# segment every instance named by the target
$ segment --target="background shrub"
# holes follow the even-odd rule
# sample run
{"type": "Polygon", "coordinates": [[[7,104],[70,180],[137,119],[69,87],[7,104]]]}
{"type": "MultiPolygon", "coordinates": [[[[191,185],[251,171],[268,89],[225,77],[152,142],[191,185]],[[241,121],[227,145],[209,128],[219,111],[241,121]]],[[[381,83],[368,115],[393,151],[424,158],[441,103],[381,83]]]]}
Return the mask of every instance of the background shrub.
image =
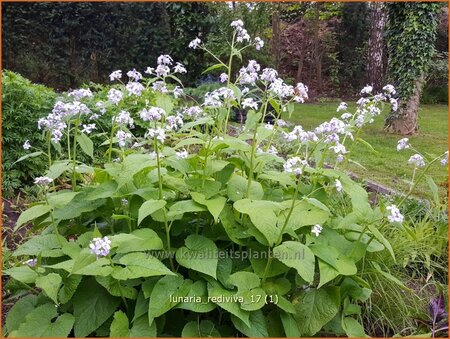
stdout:
{"type": "Polygon", "coordinates": [[[10,195],[15,190],[31,182],[33,177],[40,173],[44,170],[46,163],[43,157],[30,158],[26,161],[14,164],[17,159],[26,154],[26,152],[23,148],[23,143],[28,139],[31,145],[35,146],[41,143],[43,137],[41,133],[36,127],[37,120],[50,112],[54,104],[57,93],[51,89],[44,86],[34,84],[20,75],[10,71],[4,70],[2,74],[2,102],[3,106],[2,115],[3,126],[2,135],[2,188],[5,195],[10,195]]]}

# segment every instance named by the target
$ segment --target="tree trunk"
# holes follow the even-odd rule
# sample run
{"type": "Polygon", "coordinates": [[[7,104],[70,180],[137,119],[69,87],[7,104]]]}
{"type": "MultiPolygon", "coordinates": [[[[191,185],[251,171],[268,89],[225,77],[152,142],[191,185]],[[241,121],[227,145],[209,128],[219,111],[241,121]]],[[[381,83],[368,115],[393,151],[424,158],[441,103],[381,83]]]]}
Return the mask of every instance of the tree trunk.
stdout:
{"type": "Polygon", "coordinates": [[[319,47],[320,41],[319,33],[320,27],[320,9],[321,3],[317,2],[315,5],[314,14],[314,38],[313,45],[314,61],[316,73],[317,90],[320,94],[322,90],[322,69],[321,54],[319,50],[320,46],[319,47]]]}
{"type": "Polygon", "coordinates": [[[299,57],[298,65],[297,70],[296,78],[296,82],[302,82],[302,78],[301,80],[303,68],[305,56],[305,53],[302,51],[300,56],[299,57]]]}
{"type": "Polygon", "coordinates": [[[370,18],[370,32],[368,48],[368,81],[373,87],[375,93],[381,91],[385,72],[383,53],[384,49],[383,33],[387,17],[384,4],[379,2],[373,2],[369,4],[371,9],[370,18]]]}
{"type": "Polygon", "coordinates": [[[410,135],[416,133],[418,129],[418,123],[417,125],[418,115],[418,110],[420,101],[420,97],[424,83],[424,79],[418,79],[415,83],[413,94],[411,96],[406,102],[399,101],[399,105],[398,109],[397,114],[394,115],[392,114],[387,117],[385,130],[390,133],[393,133],[403,135],[410,135]]]}
{"type": "Polygon", "coordinates": [[[274,60],[275,69],[278,69],[280,57],[280,50],[279,46],[280,38],[280,23],[279,10],[279,6],[278,4],[274,4],[274,6],[272,16],[272,52],[274,60]]]}

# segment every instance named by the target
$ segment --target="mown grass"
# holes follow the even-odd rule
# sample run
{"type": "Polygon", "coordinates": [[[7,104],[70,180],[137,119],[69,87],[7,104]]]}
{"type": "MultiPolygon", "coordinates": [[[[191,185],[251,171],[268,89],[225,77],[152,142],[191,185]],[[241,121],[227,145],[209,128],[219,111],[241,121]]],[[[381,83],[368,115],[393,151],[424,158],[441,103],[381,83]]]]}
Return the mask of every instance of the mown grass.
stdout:
{"type": "MultiPolygon", "coordinates": [[[[369,179],[400,192],[404,192],[408,190],[413,171],[413,166],[407,164],[409,157],[414,153],[410,150],[405,150],[398,152],[396,149],[397,141],[404,136],[389,134],[383,131],[384,119],[388,110],[376,119],[373,124],[365,127],[360,137],[373,146],[375,153],[362,143],[358,143],[352,150],[352,154],[350,158],[363,165],[365,169],[351,163],[348,169],[363,179],[369,179]]],[[[419,113],[419,122],[420,130],[418,134],[409,137],[410,141],[414,148],[429,158],[433,158],[448,150],[448,105],[421,105],[419,113]]],[[[342,114],[335,112],[339,102],[329,102],[314,104],[304,104],[298,105],[289,120],[294,123],[302,125],[305,130],[313,129],[321,123],[333,117],[338,117],[342,114]]],[[[441,198],[447,195],[447,186],[448,170],[438,162],[430,168],[429,173],[434,179],[439,188],[441,198]]],[[[422,180],[416,187],[412,194],[420,198],[430,198],[431,192],[426,181],[422,180]]],[[[355,105],[349,104],[351,113],[355,111],[355,105]]]]}

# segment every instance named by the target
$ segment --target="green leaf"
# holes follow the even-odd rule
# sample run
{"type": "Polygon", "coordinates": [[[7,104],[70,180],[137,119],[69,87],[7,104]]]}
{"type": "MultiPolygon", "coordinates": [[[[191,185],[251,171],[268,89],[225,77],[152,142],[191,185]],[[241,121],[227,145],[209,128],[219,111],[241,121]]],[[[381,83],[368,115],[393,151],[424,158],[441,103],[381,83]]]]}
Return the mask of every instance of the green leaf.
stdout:
{"type": "Polygon", "coordinates": [[[102,277],[104,276],[96,276],[95,278],[98,283],[108,290],[111,295],[118,297],[122,297],[133,300],[137,298],[137,290],[131,286],[127,286],[124,281],[117,280],[110,276],[102,277]]]}
{"type": "Polygon", "coordinates": [[[211,311],[216,308],[216,305],[208,301],[208,296],[206,283],[204,280],[200,280],[194,282],[191,286],[186,298],[193,298],[188,300],[187,302],[182,302],[175,307],[178,308],[188,310],[199,313],[206,313],[211,311]],[[197,302],[197,298],[201,298],[201,302],[197,302]],[[194,302],[189,301],[194,299],[194,302]]]}
{"type": "MultiPolygon", "coordinates": [[[[58,236],[54,234],[46,234],[42,235],[37,235],[33,237],[29,240],[23,244],[19,246],[13,254],[15,256],[19,256],[26,255],[31,256],[54,257],[59,257],[63,255],[60,244],[58,240],[58,236]]],[[[59,236],[59,237],[63,243],[67,242],[63,237],[59,236]]]]}
{"type": "Polygon", "coordinates": [[[344,317],[342,320],[342,327],[349,338],[360,338],[369,337],[365,334],[363,326],[356,320],[350,317],[344,317]]]}
{"type": "Polygon", "coordinates": [[[26,316],[34,310],[38,302],[38,296],[34,295],[28,295],[19,299],[8,312],[6,318],[6,323],[5,323],[8,333],[10,333],[19,328],[21,324],[25,322],[26,316]]]}
{"type": "Polygon", "coordinates": [[[58,304],[57,295],[62,283],[62,279],[60,275],[55,273],[50,273],[47,275],[38,277],[35,282],[36,286],[42,289],[47,295],[47,296],[53,300],[55,304],[58,304]]]}
{"type": "Polygon", "coordinates": [[[166,112],[166,115],[170,115],[172,111],[174,106],[172,100],[170,96],[162,94],[161,94],[156,97],[156,105],[161,108],[166,112]]]}
{"type": "Polygon", "coordinates": [[[178,304],[177,298],[186,296],[192,283],[189,279],[185,281],[182,277],[175,275],[165,276],[158,281],[153,288],[150,297],[148,316],[149,323],[152,324],[154,319],[164,314],[178,304]]]}
{"type": "Polygon", "coordinates": [[[63,286],[60,289],[58,295],[58,300],[59,298],[61,304],[65,304],[66,303],[71,299],[75,292],[82,279],[82,275],[70,275],[62,278],[62,282],[63,286]]]}
{"type": "Polygon", "coordinates": [[[227,66],[222,63],[217,63],[219,64],[215,64],[209,67],[201,73],[203,74],[207,73],[213,70],[221,68],[227,68],[225,67],[227,66]]]}
{"type": "Polygon", "coordinates": [[[209,320],[202,320],[200,323],[193,321],[188,322],[184,327],[182,331],[181,338],[217,338],[221,337],[220,333],[213,322],[209,320]]]}
{"type": "Polygon", "coordinates": [[[175,146],[174,149],[178,149],[179,148],[189,146],[191,145],[202,144],[200,145],[205,144],[205,141],[201,139],[197,138],[188,138],[180,140],[175,146]]]}
{"type": "Polygon", "coordinates": [[[367,226],[370,231],[375,237],[375,239],[376,239],[386,247],[394,261],[396,260],[395,257],[395,255],[391,245],[389,242],[376,227],[374,224],[368,224],[367,226]]]}
{"type": "Polygon", "coordinates": [[[156,211],[162,208],[166,205],[166,201],[162,200],[151,200],[144,202],[139,209],[138,214],[138,225],[148,216],[155,212],[156,211]]]}
{"type": "Polygon", "coordinates": [[[338,271],[332,266],[320,259],[318,259],[318,263],[320,275],[320,279],[318,287],[319,288],[326,284],[328,282],[339,276],[339,271],[338,271]]]}
{"type": "Polygon", "coordinates": [[[224,207],[226,202],[226,198],[222,197],[219,197],[207,200],[203,194],[195,192],[191,192],[191,196],[195,202],[200,203],[198,204],[204,205],[208,208],[209,212],[213,215],[215,222],[217,222],[220,214],[222,211],[224,207]]]}
{"type": "Polygon", "coordinates": [[[193,212],[200,212],[208,210],[203,206],[199,204],[198,204],[192,200],[184,200],[174,203],[171,207],[170,205],[169,211],[166,216],[173,218],[178,216],[182,216],[184,213],[193,212]]]}
{"type": "Polygon", "coordinates": [[[246,336],[252,338],[256,338],[267,337],[269,336],[267,327],[266,318],[261,310],[250,312],[249,321],[248,325],[243,321],[237,317],[233,315],[231,317],[233,323],[237,330],[238,330],[246,336]]]}
{"type": "MultiPolygon", "coordinates": [[[[227,184],[227,191],[229,199],[235,202],[236,201],[243,199],[246,194],[247,190],[248,180],[239,175],[234,174],[227,184]]],[[[264,197],[264,192],[262,187],[260,183],[256,181],[252,181],[250,188],[248,199],[260,200],[264,197]]]]}
{"type": "Polygon", "coordinates": [[[28,222],[44,215],[48,213],[52,210],[51,206],[47,205],[36,205],[32,207],[21,213],[21,214],[17,220],[16,224],[14,228],[14,232],[16,232],[20,227],[21,226],[28,222]]]}
{"type": "MultiPolygon", "coordinates": [[[[289,232],[289,230],[295,231],[302,227],[312,225],[319,224],[323,224],[328,219],[330,212],[328,208],[317,200],[312,198],[305,198],[301,200],[295,201],[294,208],[286,226],[286,232],[289,232]]],[[[289,211],[292,205],[292,200],[286,200],[281,203],[281,206],[285,209],[278,215],[278,224],[283,225],[287,217],[289,211]]]]}
{"type": "Polygon", "coordinates": [[[156,323],[153,323],[151,327],[149,325],[147,316],[142,316],[135,320],[131,329],[129,327],[129,321],[125,313],[121,311],[115,312],[113,320],[110,327],[110,337],[115,338],[124,338],[147,337],[156,337],[157,333],[156,328],[156,323]]]}
{"type": "Polygon", "coordinates": [[[250,316],[250,312],[241,309],[239,299],[234,292],[225,289],[216,281],[208,281],[208,294],[211,302],[216,304],[220,307],[234,315],[244,322],[245,325],[250,326],[250,322],[249,318],[250,316]]]}
{"type": "Polygon", "coordinates": [[[35,152],[33,152],[25,155],[21,157],[12,164],[15,164],[24,160],[30,158],[36,157],[44,153],[45,152],[39,151],[35,152]]]}
{"type": "Polygon", "coordinates": [[[60,161],[56,161],[51,165],[46,174],[46,176],[51,177],[49,178],[55,179],[57,178],[66,171],[67,171],[71,169],[71,163],[67,160],[64,160],[60,161]]]}
{"type": "Polygon", "coordinates": [[[356,142],[358,142],[364,145],[367,149],[371,151],[371,153],[375,154],[375,155],[379,153],[379,152],[374,149],[372,145],[363,139],[359,137],[357,139],[356,137],[356,142]]]}
{"type": "Polygon", "coordinates": [[[215,243],[211,240],[203,236],[194,234],[189,236],[185,239],[185,247],[179,248],[176,253],[176,259],[179,264],[183,266],[208,275],[216,279],[216,275],[218,260],[218,249],[215,243]]]}
{"type": "Polygon", "coordinates": [[[24,338],[37,337],[59,337],[57,338],[67,337],[72,329],[74,322],[74,316],[67,313],[58,316],[57,310],[54,304],[48,303],[36,308],[25,316],[25,320],[19,327],[18,329],[10,333],[9,337],[20,337],[24,338]]]}
{"type": "Polygon", "coordinates": [[[299,242],[290,241],[286,241],[273,249],[273,255],[274,257],[288,266],[296,269],[299,275],[308,283],[312,283],[314,279],[315,261],[315,257],[312,251],[308,247],[303,244],[299,242]]]}
{"type": "Polygon", "coordinates": [[[83,133],[79,133],[81,134],[77,134],[76,138],[77,142],[78,143],[85,154],[92,158],[94,158],[93,152],[93,148],[94,148],[92,140],[85,134],[83,133]]]}
{"type": "Polygon", "coordinates": [[[426,180],[429,188],[432,193],[435,204],[439,205],[440,203],[439,195],[439,191],[438,187],[431,176],[427,175],[426,176],[426,180]]]}
{"type": "Polygon", "coordinates": [[[267,240],[269,246],[273,246],[278,239],[281,231],[277,226],[277,217],[276,213],[281,209],[280,204],[275,202],[263,200],[258,201],[247,199],[243,199],[235,202],[233,206],[240,213],[248,214],[253,224],[264,236],[267,240]]]}
{"type": "Polygon", "coordinates": [[[297,338],[301,337],[301,333],[300,332],[296,321],[292,315],[284,312],[280,312],[280,317],[282,322],[286,337],[291,338],[297,338]]]}
{"type": "Polygon", "coordinates": [[[149,254],[140,252],[136,253],[130,253],[123,256],[118,261],[121,266],[115,266],[112,272],[112,277],[119,280],[125,280],[146,277],[164,275],[173,275],[175,274],[171,271],[162,263],[157,259],[149,254]]]}
{"type": "Polygon", "coordinates": [[[340,302],[339,288],[335,287],[324,287],[320,289],[311,289],[301,292],[297,302],[293,302],[296,309],[296,314],[294,317],[297,322],[299,330],[302,336],[312,336],[315,334],[336,315],[339,310],[340,302]]]}
{"type": "Polygon", "coordinates": [[[27,284],[34,283],[38,276],[37,272],[35,271],[27,265],[22,265],[24,266],[12,267],[3,271],[3,274],[9,275],[10,276],[14,279],[27,284]]]}
{"type": "Polygon", "coordinates": [[[163,248],[163,244],[162,241],[156,233],[156,232],[150,229],[144,228],[135,230],[131,233],[122,233],[111,236],[109,238],[111,241],[111,248],[117,247],[116,253],[125,253],[141,251],[159,250],[163,248]]]}
{"type": "Polygon", "coordinates": [[[75,337],[86,337],[101,326],[114,312],[120,304],[121,299],[110,295],[109,293],[92,278],[83,280],[73,298],[73,305],[75,320],[75,324],[74,329],[75,333],[75,337]]]}
{"type": "Polygon", "coordinates": [[[317,243],[309,246],[313,253],[319,258],[330,265],[342,275],[352,275],[356,274],[357,270],[356,266],[353,260],[347,257],[343,254],[339,252],[339,250],[334,247],[330,245],[323,244],[317,243]]]}
{"type": "Polygon", "coordinates": [[[57,220],[67,220],[79,217],[84,213],[94,211],[96,210],[107,201],[104,199],[99,199],[90,201],[85,199],[88,196],[89,192],[88,190],[79,193],[66,205],[61,208],[55,209],[54,214],[54,218],[57,220]]]}

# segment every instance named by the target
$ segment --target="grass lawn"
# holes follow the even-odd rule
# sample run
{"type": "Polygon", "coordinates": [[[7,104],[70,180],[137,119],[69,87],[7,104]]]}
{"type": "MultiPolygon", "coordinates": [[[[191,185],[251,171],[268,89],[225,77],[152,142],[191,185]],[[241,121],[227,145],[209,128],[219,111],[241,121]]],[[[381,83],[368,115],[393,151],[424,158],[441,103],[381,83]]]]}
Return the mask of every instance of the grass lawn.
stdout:
{"type": "MultiPolygon", "coordinates": [[[[354,147],[350,158],[363,165],[365,169],[351,163],[348,169],[365,179],[369,179],[401,192],[407,192],[413,171],[413,166],[407,164],[409,157],[414,153],[410,150],[405,150],[398,152],[396,148],[397,142],[403,136],[388,134],[383,131],[385,113],[377,118],[373,124],[366,127],[360,137],[372,145],[378,153],[373,153],[369,148],[359,143],[354,147]]],[[[419,115],[419,134],[408,137],[413,147],[429,158],[433,158],[448,150],[448,105],[421,105],[419,115]]],[[[331,118],[341,116],[335,111],[340,102],[329,102],[317,104],[298,104],[289,121],[302,125],[305,130],[313,129],[321,123],[331,118]]],[[[439,188],[442,198],[446,195],[447,180],[448,174],[447,167],[441,166],[438,161],[430,169],[429,173],[434,179],[439,188]]],[[[430,190],[424,179],[418,185],[413,193],[416,197],[430,197],[430,190]]],[[[351,113],[355,111],[356,105],[349,104],[351,113]]]]}

